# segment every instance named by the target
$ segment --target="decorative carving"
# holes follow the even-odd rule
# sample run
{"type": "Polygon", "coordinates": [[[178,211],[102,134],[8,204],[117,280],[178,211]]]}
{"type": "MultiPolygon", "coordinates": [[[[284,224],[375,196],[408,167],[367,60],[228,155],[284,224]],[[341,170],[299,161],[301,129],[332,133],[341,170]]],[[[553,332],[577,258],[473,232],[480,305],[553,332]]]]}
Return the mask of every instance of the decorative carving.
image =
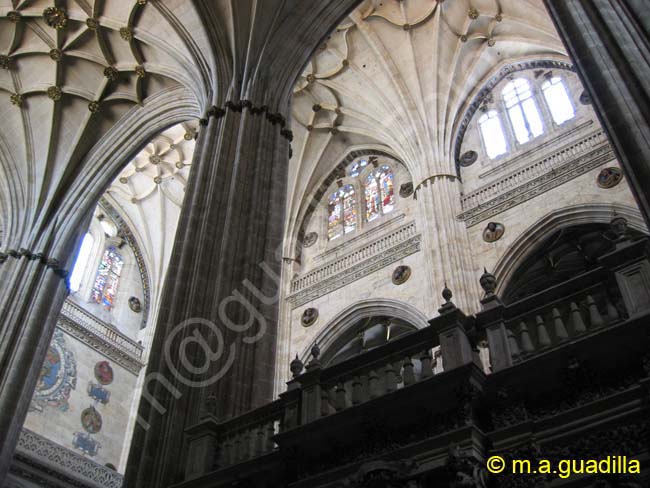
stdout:
{"type": "Polygon", "coordinates": [[[128,303],[131,310],[136,313],[141,313],[142,311],[142,305],[140,301],[137,297],[133,296],[129,298],[128,303]]]}
{"type": "Polygon", "coordinates": [[[110,392],[104,388],[100,385],[90,382],[88,385],[87,392],[90,397],[94,400],[105,405],[109,402],[110,396],[110,392]]]}
{"type": "Polygon", "coordinates": [[[450,445],[448,452],[448,456],[446,466],[450,476],[449,488],[486,488],[487,484],[487,475],[482,465],[474,458],[463,453],[458,445],[450,445]]]}
{"type": "Polygon", "coordinates": [[[129,42],[133,40],[133,34],[132,30],[128,27],[123,27],[119,29],[120,37],[125,41],[129,42]]]}
{"type": "Polygon", "coordinates": [[[95,114],[100,112],[101,110],[101,103],[98,101],[92,101],[88,104],[88,108],[91,113],[95,114]]]}
{"type": "Polygon", "coordinates": [[[69,400],[72,390],[76,388],[76,363],[73,353],[67,348],[63,332],[56,329],[46,355],[31,402],[29,410],[42,412],[48,405],[65,412],[69,409],[69,400]]]}
{"type": "Polygon", "coordinates": [[[580,103],[583,105],[591,105],[592,103],[591,96],[585,91],[583,91],[580,96],[579,99],[580,103]]]}
{"type": "Polygon", "coordinates": [[[463,154],[460,158],[460,166],[464,167],[468,167],[475,163],[478,159],[478,153],[475,151],[471,150],[464,153],[463,154]]]}
{"type": "Polygon", "coordinates": [[[409,475],[413,467],[413,463],[397,462],[392,462],[380,460],[366,463],[361,466],[356,474],[344,481],[344,486],[359,488],[406,488],[409,475]]]}
{"type": "Polygon", "coordinates": [[[47,96],[52,100],[56,102],[56,101],[60,101],[62,97],[62,92],[60,88],[56,86],[52,86],[47,89],[47,96]]]}
{"type": "Polygon", "coordinates": [[[115,67],[111,66],[106,66],[103,73],[108,80],[112,82],[116,81],[119,77],[119,72],[115,67]]]}
{"type": "Polygon", "coordinates": [[[616,186],[621,182],[623,178],[623,174],[620,168],[614,167],[609,167],[602,170],[599,174],[597,178],[597,183],[599,187],[604,189],[608,189],[612,188],[616,186]]]}
{"type": "Polygon", "coordinates": [[[24,99],[22,95],[17,93],[11,95],[10,100],[13,105],[20,107],[22,107],[24,99]]]}
{"type": "Polygon", "coordinates": [[[147,73],[143,65],[137,65],[135,68],[135,72],[139,79],[140,78],[145,78],[147,75],[147,73]]]}
{"type": "Polygon", "coordinates": [[[304,365],[297,355],[296,354],[296,358],[290,363],[290,371],[292,372],[293,378],[295,378],[301,375],[304,370],[304,365]]]}
{"type": "Polygon", "coordinates": [[[488,297],[494,296],[497,285],[497,281],[495,276],[487,271],[484,267],[484,273],[480,279],[480,285],[485,292],[485,296],[488,297]]]}
{"type": "Polygon", "coordinates": [[[91,30],[96,30],[98,29],[100,25],[98,20],[95,18],[91,17],[86,19],[86,23],[87,27],[91,30]]]}
{"type": "Polygon", "coordinates": [[[303,242],[303,247],[308,248],[314,245],[317,241],[319,236],[316,232],[310,232],[304,237],[303,242]]]}
{"type": "Polygon", "coordinates": [[[392,280],[393,284],[398,285],[404,284],[411,277],[412,271],[409,266],[402,265],[397,267],[393,272],[392,276],[392,280]]]}
{"type": "MultiPolygon", "coordinates": [[[[53,478],[63,481],[63,486],[80,486],[80,480],[90,480],[82,485],[101,486],[105,488],[121,488],[124,480],[120,474],[73,451],[51,441],[23,427],[19,438],[15,456],[21,464],[29,466],[29,471],[25,473],[21,472],[17,475],[24,478],[23,474],[27,475],[31,481],[40,486],[55,486],[50,484],[53,478]],[[41,473],[46,474],[47,480],[33,477],[41,473]]],[[[73,445],[88,455],[96,455],[100,445],[87,434],[78,433],[74,435],[87,437],[91,442],[83,440],[73,441],[73,445]]],[[[12,464],[12,473],[17,468],[17,464],[12,464]]],[[[61,486],[58,482],[56,486],[61,486]]]]}
{"type": "Polygon", "coordinates": [[[319,314],[318,310],[315,308],[307,308],[303,313],[301,319],[301,323],[303,327],[309,327],[317,321],[319,314]]]}
{"type": "Polygon", "coordinates": [[[413,182],[407,182],[409,183],[402,184],[400,188],[399,195],[403,198],[407,198],[414,194],[414,186],[413,182]]]}
{"type": "Polygon", "coordinates": [[[490,222],[486,227],[483,232],[483,240],[488,243],[493,243],[501,239],[505,233],[505,229],[504,225],[500,223],[490,222]]]}
{"type": "Polygon", "coordinates": [[[13,58],[7,55],[0,55],[0,68],[8,70],[12,68],[13,66],[13,58]]]}
{"type": "Polygon", "coordinates": [[[98,452],[101,447],[101,444],[95,440],[92,436],[87,433],[74,432],[73,437],[73,446],[77,449],[81,451],[85,454],[92,457],[96,456],[98,452]]]}
{"type": "Polygon", "coordinates": [[[81,414],[81,423],[83,427],[88,433],[93,434],[97,433],[101,430],[103,422],[101,414],[92,406],[83,410],[81,414]]]}
{"type": "Polygon", "coordinates": [[[20,12],[16,11],[9,11],[7,14],[7,17],[11,23],[16,23],[20,21],[22,16],[21,16],[20,12]]]}
{"type": "Polygon", "coordinates": [[[48,7],[43,11],[43,15],[45,23],[50,27],[54,28],[58,30],[62,29],[66,27],[68,21],[68,17],[66,11],[59,7],[48,7]]]}
{"type": "Polygon", "coordinates": [[[104,385],[108,385],[113,382],[114,376],[113,369],[108,361],[100,361],[95,365],[94,369],[94,373],[96,378],[100,384],[104,385]]]}
{"type": "Polygon", "coordinates": [[[59,49],[55,48],[49,51],[49,56],[52,60],[57,61],[57,62],[61,60],[63,56],[63,52],[59,49]]]}

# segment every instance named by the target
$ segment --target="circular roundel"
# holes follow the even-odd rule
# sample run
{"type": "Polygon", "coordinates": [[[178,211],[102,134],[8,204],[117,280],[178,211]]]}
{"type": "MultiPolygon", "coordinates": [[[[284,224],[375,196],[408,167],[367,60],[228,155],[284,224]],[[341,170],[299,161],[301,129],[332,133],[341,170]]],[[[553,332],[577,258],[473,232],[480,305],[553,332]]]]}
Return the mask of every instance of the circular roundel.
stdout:
{"type": "Polygon", "coordinates": [[[591,98],[589,94],[585,91],[580,95],[579,101],[580,100],[581,105],[590,105],[591,103],[591,98]]]}
{"type": "Polygon", "coordinates": [[[505,228],[503,224],[500,223],[490,222],[486,227],[483,232],[483,238],[485,242],[492,243],[497,241],[502,238],[505,232],[505,228]]]}
{"type": "Polygon", "coordinates": [[[409,266],[398,266],[394,271],[392,277],[392,282],[397,285],[400,285],[406,282],[411,277],[412,271],[409,266]]]}
{"type": "Polygon", "coordinates": [[[466,167],[470,166],[476,162],[478,158],[478,153],[475,151],[471,150],[466,152],[460,157],[460,164],[462,167],[466,167]]]}
{"type": "Polygon", "coordinates": [[[318,238],[318,234],[315,232],[311,232],[306,235],[303,240],[303,246],[307,248],[312,246],[317,242],[318,238]]]}
{"type": "Polygon", "coordinates": [[[47,351],[45,360],[40,372],[30,406],[30,410],[42,411],[47,406],[56,407],[63,411],[68,410],[68,402],[71,392],[76,386],[76,362],[73,353],[66,346],[63,334],[57,330],[47,351]]]}
{"type": "Polygon", "coordinates": [[[84,409],[81,414],[81,422],[83,427],[88,433],[95,434],[101,430],[103,421],[101,415],[95,408],[91,406],[91,407],[84,409]]]}
{"type": "Polygon", "coordinates": [[[314,324],[318,318],[319,314],[318,310],[315,308],[307,308],[303,313],[301,319],[301,323],[304,327],[308,327],[314,324]]]}
{"type": "Polygon", "coordinates": [[[105,385],[112,384],[114,377],[113,369],[108,361],[101,361],[96,364],[94,369],[94,373],[97,380],[100,384],[105,385]]]}
{"type": "Polygon", "coordinates": [[[612,188],[616,186],[620,183],[623,178],[623,174],[620,168],[614,167],[609,167],[602,170],[599,174],[597,178],[597,183],[599,187],[606,189],[612,188]]]}

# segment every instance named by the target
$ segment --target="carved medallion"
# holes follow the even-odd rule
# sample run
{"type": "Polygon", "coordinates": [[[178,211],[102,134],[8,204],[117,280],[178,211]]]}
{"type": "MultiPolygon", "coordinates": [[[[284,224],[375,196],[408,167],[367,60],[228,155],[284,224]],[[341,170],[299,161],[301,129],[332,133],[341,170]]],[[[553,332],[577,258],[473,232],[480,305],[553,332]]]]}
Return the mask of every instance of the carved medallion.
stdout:
{"type": "Polygon", "coordinates": [[[412,271],[409,266],[402,265],[397,267],[393,272],[392,277],[392,282],[396,285],[400,285],[406,282],[411,277],[412,271]]]}
{"type": "Polygon", "coordinates": [[[306,235],[303,240],[303,247],[308,248],[312,246],[317,242],[318,238],[318,234],[315,232],[311,232],[306,235]]]}
{"type": "Polygon", "coordinates": [[[599,174],[597,178],[597,183],[600,188],[607,189],[613,188],[619,184],[623,178],[623,174],[620,168],[616,167],[610,167],[602,170],[599,174]]]}
{"type": "Polygon", "coordinates": [[[579,100],[582,105],[591,105],[591,98],[589,94],[585,91],[580,95],[579,100]]]}
{"type": "Polygon", "coordinates": [[[81,422],[83,427],[88,433],[93,434],[97,433],[101,430],[103,421],[101,415],[95,408],[91,406],[91,407],[84,409],[81,414],[81,422]]]}
{"type": "Polygon", "coordinates": [[[142,310],[142,306],[140,301],[137,297],[133,296],[129,298],[128,303],[131,310],[136,313],[140,313],[142,310]]]}
{"type": "Polygon", "coordinates": [[[502,238],[505,232],[505,228],[503,224],[500,223],[490,222],[486,227],[483,232],[483,238],[485,242],[492,243],[497,241],[502,238]]]}
{"type": "Polygon", "coordinates": [[[33,411],[43,411],[46,406],[54,407],[62,411],[66,411],[70,408],[68,403],[71,392],[76,386],[76,362],[73,353],[67,349],[63,332],[57,329],[54,335],[43,364],[29,409],[33,411]]]}
{"type": "Polygon", "coordinates": [[[401,184],[399,195],[403,198],[407,198],[411,196],[414,192],[414,186],[412,182],[409,182],[402,185],[401,184]]]}
{"type": "Polygon", "coordinates": [[[476,151],[470,150],[461,155],[460,160],[460,164],[462,167],[466,167],[470,166],[476,162],[478,158],[478,154],[476,151]]]}
{"type": "Polygon", "coordinates": [[[301,320],[301,324],[305,327],[309,327],[314,324],[317,320],[319,316],[319,311],[315,308],[307,308],[303,313],[301,320]]]}
{"type": "Polygon", "coordinates": [[[113,369],[108,361],[100,361],[95,365],[94,372],[96,378],[100,384],[105,385],[112,384],[114,377],[113,369]]]}

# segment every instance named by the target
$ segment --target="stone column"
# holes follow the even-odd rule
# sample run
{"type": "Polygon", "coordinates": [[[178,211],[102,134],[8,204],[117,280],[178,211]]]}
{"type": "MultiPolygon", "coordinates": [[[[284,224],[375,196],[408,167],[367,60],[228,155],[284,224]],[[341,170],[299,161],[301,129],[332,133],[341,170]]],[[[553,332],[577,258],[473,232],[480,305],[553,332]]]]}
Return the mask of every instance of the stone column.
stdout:
{"type": "Polygon", "coordinates": [[[650,226],[650,142],[650,13],[646,0],[545,0],[546,5],[580,74],[583,83],[592,100],[598,115],[615,149],[646,222],[650,226]]]}
{"type": "MultiPolygon", "coordinates": [[[[68,256],[60,261],[52,257],[55,253],[50,243],[56,232],[55,228],[48,228],[31,239],[26,239],[19,244],[8,243],[7,251],[0,254],[0,281],[2,289],[0,293],[0,485],[4,479],[12,461],[14,449],[19,436],[47,349],[56,325],[58,314],[67,295],[66,269],[74,247],[67,245],[68,249],[58,256],[68,256]]],[[[69,236],[73,243],[78,236],[69,236]]]]}
{"type": "Polygon", "coordinates": [[[218,400],[214,414],[220,421],[272,401],[281,257],[280,253],[285,209],[286,175],[290,134],[283,116],[265,107],[262,102],[236,100],[211,109],[209,119],[203,121],[160,308],[157,329],[139,411],[140,419],[133,441],[127,474],[128,486],[162,487],[182,479],[184,429],[197,422],[204,398],[213,394],[218,400]],[[193,371],[184,357],[198,369],[193,371]]]}
{"type": "Polygon", "coordinates": [[[455,300],[459,309],[471,313],[477,310],[481,294],[478,285],[479,274],[473,261],[468,233],[464,223],[455,219],[460,212],[460,183],[453,175],[440,175],[428,179],[417,188],[416,197],[420,205],[420,225],[423,235],[422,249],[427,258],[433,297],[446,283],[454,292],[455,300]]]}

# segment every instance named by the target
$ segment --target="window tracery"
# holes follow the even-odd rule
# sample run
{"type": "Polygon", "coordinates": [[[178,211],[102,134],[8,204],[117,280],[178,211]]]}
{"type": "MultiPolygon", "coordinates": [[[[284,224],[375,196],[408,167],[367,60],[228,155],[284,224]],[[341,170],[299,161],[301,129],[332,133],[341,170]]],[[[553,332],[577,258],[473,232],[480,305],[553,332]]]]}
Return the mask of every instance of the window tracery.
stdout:
{"type": "Polygon", "coordinates": [[[345,185],[330,195],[328,203],[328,234],[329,240],[333,240],[356,229],[357,221],[356,199],[354,186],[350,185],[345,185]]]}
{"type": "Polygon", "coordinates": [[[366,207],[366,221],[370,222],[383,215],[392,211],[395,205],[394,192],[394,179],[392,169],[387,165],[383,165],[368,175],[364,187],[366,207]]]}
{"type": "Polygon", "coordinates": [[[525,143],[543,134],[544,130],[542,120],[537,105],[535,101],[530,83],[526,78],[517,78],[508,83],[502,91],[502,95],[509,118],[517,140],[521,144],[525,143]]]}
{"type": "Polygon", "coordinates": [[[555,76],[548,79],[542,85],[542,90],[548,107],[550,111],[555,124],[560,125],[569,120],[573,119],[576,115],[574,106],[571,100],[565,84],[562,78],[555,76]]]}

